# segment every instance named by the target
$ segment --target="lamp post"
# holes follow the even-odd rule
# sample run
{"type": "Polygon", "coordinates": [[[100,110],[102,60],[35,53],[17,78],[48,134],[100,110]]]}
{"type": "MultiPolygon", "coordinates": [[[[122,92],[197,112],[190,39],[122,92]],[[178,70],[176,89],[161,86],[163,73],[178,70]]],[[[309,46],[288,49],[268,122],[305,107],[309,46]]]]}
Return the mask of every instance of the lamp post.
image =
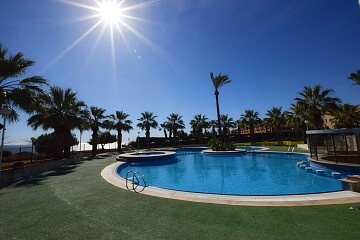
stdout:
{"type": "Polygon", "coordinates": [[[2,136],[0,150],[0,185],[1,183],[1,171],[2,165],[3,151],[4,141],[5,133],[6,117],[7,117],[11,114],[12,110],[12,109],[7,106],[3,106],[0,110],[0,113],[3,117],[3,123],[2,136]]]}
{"type": "MultiPolygon", "coordinates": [[[[309,125],[309,121],[307,120],[303,121],[305,122],[307,131],[309,130],[308,123],[309,125]]],[[[304,143],[308,144],[308,139],[305,133],[304,138],[304,143]]]]}
{"type": "Polygon", "coordinates": [[[36,138],[32,137],[31,139],[32,145],[32,150],[31,159],[31,163],[33,163],[34,148],[34,146],[36,142],[36,138]]]}
{"type": "Polygon", "coordinates": [[[310,121],[306,120],[304,121],[306,125],[307,131],[309,130],[308,127],[309,122],[310,121]]]}

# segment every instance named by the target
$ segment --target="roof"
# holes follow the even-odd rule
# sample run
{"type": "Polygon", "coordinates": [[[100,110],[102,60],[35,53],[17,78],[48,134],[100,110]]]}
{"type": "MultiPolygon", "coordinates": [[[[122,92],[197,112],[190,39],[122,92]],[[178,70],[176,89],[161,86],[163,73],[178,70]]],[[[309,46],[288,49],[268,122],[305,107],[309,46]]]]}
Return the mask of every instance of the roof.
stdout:
{"type": "Polygon", "coordinates": [[[306,134],[309,135],[313,135],[330,134],[336,134],[353,133],[360,133],[360,128],[343,128],[341,129],[335,129],[317,130],[310,130],[306,131],[306,134]]]}

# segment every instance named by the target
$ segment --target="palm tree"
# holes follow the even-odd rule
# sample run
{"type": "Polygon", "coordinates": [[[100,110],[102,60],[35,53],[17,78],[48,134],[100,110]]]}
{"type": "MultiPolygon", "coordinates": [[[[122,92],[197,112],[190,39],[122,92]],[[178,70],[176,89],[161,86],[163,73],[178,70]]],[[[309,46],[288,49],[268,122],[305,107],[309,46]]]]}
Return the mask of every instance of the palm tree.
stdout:
{"type": "Polygon", "coordinates": [[[190,124],[193,130],[193,134],[198,138],[199,142],[203,134],[203,129],[206,129],[209,125],[210,124],[206,121],[209,119],[205,117],[207,116],[200,114],[196,114],[192,120],[191,119],[190,124]]]}
{"type": "Polygon", "coordinates": [[[354,85],[360,85],[360,70],[356,70],[358,71],[355,73],[351,73],[349,77],[347,78],[349,79],[353,81],[354,81],[354,85]]]}
{"type": "MultiPolygon", "coordinates": [[[[289,111],[287,111],[285,115],[286,121],[287,124],[301,127],[306,124],[308,117],[306,114],[305,109],[301,105],[294,103],[292,103],[289,109],[289,111]]],[[[305,126],[304,130],[306,128],[305,126]]]]}
{"type": "Polygon", "coordinates": [[[220,116],[222,127],[223,125],[223,134],[225,139],[226,137],[229,133],[231,129],[236,127],[237,124],[236,123],[233,118],[229,118],[227,114],[226,115],[222,115],[220,116]]]}
{"type": "Polygon", "coordinates": [[[339,128],[343,127],[348,128],[356,127],[360,125],[360,105],[354,105],[347,103],[343,104],[340,104],[338,108],[334,111],[334,118],[330,121],[334,123],[335,123],[336,127],[339,128]]]}
{"type": "Polygon", "coordinates": [[[281,126],[286,123],[286,119],[285,117],[287,113],[286,112],[282,112],[282,107],[274,107],[267,111],[266,116],[268,116],[267,120],[266,118],[267,125],[274,129],[277,136],[281,133],[281,126]]]}
{"type": "Polygon", "coordinates": [[[215,120],[211,120],[207,123],[209,123],[209,125],[212,129],[212,136],[214,137],[216,134],[216,130],[214,129],[218,126],[218,122],[215,120]]]}
{"type": "Polygon", "coordinates": [[[167,121],[166,121],[161,124],[160,125],[161,128],[159,129],[160,131],[163,130],[165,139],[167,139],[168,138],[167,131],[169,131],[170,139],[171,137],[171,127],[169,122],[167,121]]]}
{"type": "Polygon", "coordinates": [[[172,128],[173,138],[173,142],[174,146],[176,146],[177,134],[178,129],[184,129],[185,127],[185,125],[182,119],[181,118],[183,117],[178,114],[172,113],[171,113],[169,117],[167,117],[168,122],[170,125],[171,130],[172,128]]]}
{"type": "MultiPolygon", "coordinates": [[[[35,62],[31,60],[24,58],[24,54],[20,52],[14,55],[7,56],[7,49],[0,44],[0,107],[4,104],[10,105],[13,108],[18,108],[23,110],[28,113],[31,113],[35,108],[35,103],[36,95],[44,93],[43,89],[41,87],[48,84],[44,78],[40,76],[36,76],[30,77],[23,79],[18,79],[18,77],[24,74],[27,70],[27,69],[35,64],[35,62]]],[[[17,120],[17,115],[14,110],[11,120],[17,120]]]]}
{"type": "Polygon", "coordinates": [[[220,112],[218,96],[219,94],[219,88],[226,84],[231,82],[231,81],[228,76],[229,75],[221,75],[221,73],[218,75],[214,77],[213,73],[211,71],[210,76],[212,81],[215,89],[216,105],[217,111],[217,115],[218,127],[219,135],[222,136],[221,122],[220,117],[220,112]]]}
{"type": "Polygon", "coordinates": [[[290,107],[289,111],[286,112],[286,117],[285,115],[286,121],[286,123],[290,125],[299,127],[301,130],[302,137],[304,141],[304,143],[307,143],[306,130],[308,130],[309,126],[308,127],[309,122],[307,114],[304,108],[304,106],[294,103],[292,103],[290,107]]]}
{"type": "Polygon", "coordinates": [[[53,157],[57,160],[62,158],[62,151],[64,151],[64,158],[70,158],[70,150],[72,137],[71,130],[77,128],[81,128],[83,121],[83,110],[86,106],[84,102],[77,99],[76,93],[69,88],[65,89],[65,90],[59,87],[51,87],[48,94],[44,93],[38,96],[36,109],[35,110],[35,114],[28,119],[28,124],[35,130],[41,126],[44,130],[54,129],[55,143],[54,141],[53,157]]]}
{"type": "Polygon", "coordinates": [[[158,116],[156,116],[151,112],[144,111],[146,112],[140,114],[143,115],[138,119],[137,120],[141,122],[136,125],[142,130],[144,130],[146,131],[145,136],[146,134],[146,141],[147,147],[149,147],[150,139],[150,129],[153,128],[157,128],[158,126],[158,122],[154,119],[158,116]]]}
{"type": "Polygon", "coordinates": [[[258,112],[254,112],[254,110],[245,110],[245,114],[242,114],[240,118],[240,121],[248,126],[249,126],[250,131],[250,135],[251,143],[254,143],[254,131],[255,125],[259,124],[261,123],[261,119],[259,118],[259,114],[258,112]]]}
{"type": "Polygon", "coordinates": [[[247,124],[245,124],[242,120],[240,116],[240,119],[236,121],[237,127],[237,131],[239,136],[241,133],[242,129],[246,129],[247,128],[247,124]]]}
{"type": "Polygon", "coordinates": [[[300,108],[304,110],[307,117],[310,125],[317,129],[321,129],[323,126],[323,121],[322,116],[327,112],[331,113],[333,109],[337,108],[337,104],[341,102],[339,98],[329,96],[334,92],[332,89],[327,89],[323,90],[320,84],[313,87],[308,86],[304,87],[303,91],[299,93],[300,97],[295,98],[296,103],[300,108]]]}
{"type": "Polygon", "coordinates": [[[96,156],[97,154],[97,148],[99,137],[98,132],[100,127],[102,127],[102,120],[106,118],[106,117],[104,114],[106,110],[95,106],[91,106],[90,109],[90,118],[88,119],[92,133],[92,138],[91,142],[92,146],[92,156],[96,156]]]}
{"type": "Polygon", "coordinates": [[[118,152],[121,153],[122,151],[122,131],[129,132],[134,128],[131,126],[132,122],[131,120],[127,119],[130,115],[122,111],[116,111],[116,115],[112,115],[108,116],[112,119],[113,124],[113,128],[117,130],[117,136],[118,152]]]}

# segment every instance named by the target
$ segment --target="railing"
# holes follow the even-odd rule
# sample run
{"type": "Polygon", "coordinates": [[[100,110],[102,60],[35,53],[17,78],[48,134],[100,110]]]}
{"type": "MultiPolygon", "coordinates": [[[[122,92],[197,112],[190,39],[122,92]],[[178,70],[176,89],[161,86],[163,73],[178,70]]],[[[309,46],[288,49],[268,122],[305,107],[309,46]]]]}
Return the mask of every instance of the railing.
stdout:
{"type": "Polygon", "coordinates": [[[132,189],[135,192],[142,192],[145,188],[147,186],[142,174],[138,173],[140,172],[128,171],[126,175],[126,187],[129,191],[130,189],[128,183],[129,182],[131,182],[132,186],[131,190],[132,189]],[[143,188],[140,191],[136,189],[140,186],[141,187],[143,188]],[[130,178],[129,176],[130,174],[130,178]]]}
{"type": "Polygon", "coordinates": [[[290,152],[294,152],[296,147],[294,146],[290,146],[290,144],[287,151],[290,152]]]}
{"type": "MultiPolygon", "coordinates": [[[[37,153],[27,152],[19,152],[17,153],[12,155],[8,155],[4,154],[3,156],[3,160],[1,168],[2,171],[11,170],[15,167],[17,166],[30,167],[30,166],[42,164],[55,161],[52,156],[51,154],[41,153],[42,154],[37,153]]],[[[91,154],[91,152],[87,153],[88,152],[72,152],[70,158],[88,156],[92,155],[91,154]]]]}

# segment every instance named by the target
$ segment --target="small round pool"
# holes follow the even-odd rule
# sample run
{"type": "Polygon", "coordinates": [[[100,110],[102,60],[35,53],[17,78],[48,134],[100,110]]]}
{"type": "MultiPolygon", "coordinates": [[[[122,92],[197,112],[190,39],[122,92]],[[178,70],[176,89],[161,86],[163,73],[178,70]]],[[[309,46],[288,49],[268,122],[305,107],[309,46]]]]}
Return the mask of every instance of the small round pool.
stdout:
{"type": "Polygon", "coordinates": [[[264,147],[254,146],[237,146],[236,149],[245,150],[249,152],[264,150],[265,149],[264,147]]]}
{"type": "Polygon", "coordinates": [[[116,159],[120,161],[137,162],[145,161],[145,162],[149,161],[160,160],[164,160],[172,158],[175,156],[176,152],[170,151],[140,151],[142,152],[137,152],[120,154],[116,159]]]}
{"type": "Polygon", "coordinates": [[[235,195],[282,195],[299,194],[322,193],[342,190],[341,181],[326,175],[321,176],[315,173],[311,173],[297,166],[298,161],[306,160],[308,156],[304,154],[286,153],[260,152],[226,156],[228,155],[211,155],[203,154],[199,151],[181,151],[176,154],[174,158],[166,160],[146,162],[128,163],[121,165],[118,169],[118,174],[124,178],[128,171],[140,172],[149,186],[181,191],[205,193],[235,195]]]}

